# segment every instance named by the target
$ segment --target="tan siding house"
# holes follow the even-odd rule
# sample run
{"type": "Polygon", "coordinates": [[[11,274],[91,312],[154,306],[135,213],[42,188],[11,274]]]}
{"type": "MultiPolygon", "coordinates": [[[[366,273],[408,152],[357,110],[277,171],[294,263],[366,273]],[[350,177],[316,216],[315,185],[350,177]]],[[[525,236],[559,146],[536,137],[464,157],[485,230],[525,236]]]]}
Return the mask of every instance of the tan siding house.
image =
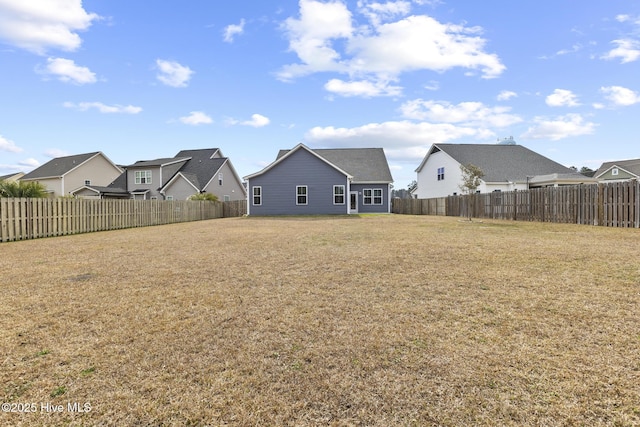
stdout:
{"type": "Polygon", "coordinates": [[[69,196],[74,190],[87,185],[107,186],[124,172],[101,152],[93,152],[84,154],[55,158],[22,177],[20,181],[33,181],[38,182],[46,188],[51,197],[69,196]]]}

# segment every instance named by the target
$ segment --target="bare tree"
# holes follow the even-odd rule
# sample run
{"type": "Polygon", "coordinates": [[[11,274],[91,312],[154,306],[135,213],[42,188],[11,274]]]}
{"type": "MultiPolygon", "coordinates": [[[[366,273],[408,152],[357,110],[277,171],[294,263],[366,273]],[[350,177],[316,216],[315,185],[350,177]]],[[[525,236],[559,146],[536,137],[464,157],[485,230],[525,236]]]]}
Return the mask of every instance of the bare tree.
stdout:
{"type": "Polygon", "coordinates": [[[465,165],[460,164],[460,168],[462,175],[462,182],[459,186],[460,190],[465,194],[467,194],[469,199],[468,216],[469,221],[471,221],[472,214],[474,206],[474,199],[472,196],[477,190],[481,183],[481,180],[485,173],[478,167],[470,163],[465,165]]]}

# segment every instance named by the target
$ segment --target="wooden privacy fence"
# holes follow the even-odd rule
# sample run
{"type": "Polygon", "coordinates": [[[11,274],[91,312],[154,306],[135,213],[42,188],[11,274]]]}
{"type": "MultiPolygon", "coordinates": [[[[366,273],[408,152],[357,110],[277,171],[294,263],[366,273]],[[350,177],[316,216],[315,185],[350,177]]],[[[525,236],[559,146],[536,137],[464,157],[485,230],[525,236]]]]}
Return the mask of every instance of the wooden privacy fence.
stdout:
{"type": "Polygon", "coordinates": [[[203,220],[223,217],[223,202],[187,201],[125,200],[108,199],[96,200],[60,198],[52,199],[0,198],[0,242],[12,241],[90,232],[203,220]]]}
{"type": "Polygon", "coordinates": [[[423,214],[468,217],[483,218],[595,225],[614,227],[629,227],[640,228],[640,183],[634,180],[614,183],[538,188],[525,191],[500,192],[455,196],[437,199],[394,199],[393,206],[394,213],[419,215],[423,214]],[[431,208],[425,210],[424,206],[435,203],[439,204],[444,203],[444,209],[437,209],[435,214],[431,208]]]}

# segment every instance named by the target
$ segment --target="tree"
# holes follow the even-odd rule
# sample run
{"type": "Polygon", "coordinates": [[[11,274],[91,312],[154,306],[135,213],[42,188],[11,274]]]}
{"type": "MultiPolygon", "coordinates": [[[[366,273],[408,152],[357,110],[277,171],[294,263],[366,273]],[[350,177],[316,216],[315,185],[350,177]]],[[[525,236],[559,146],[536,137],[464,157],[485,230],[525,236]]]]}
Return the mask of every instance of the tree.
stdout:
{"type": "Polygon", "coordinates": [[[195,201],[217,201],[219,200],[217,196],[211,193],[198,193],[189,197],[188,200],[195,201]]]}
{"type": "MultiPolygon", "coordinates": [[[[458,186],[462,192],[468,195],[474,194],[479,186],[480,186],[482,177],[484,177],[484,172],[478,167],[470,163],[465,165],[460,164],[460,168],[462,175],[462,183],[458,186]]],[[[469,196],[470,204],[469,202],[468,217],[469,221],[471,221],[474,199],[469,196]]]]}
{"type": "Polygon", "coordinates": [[[47,197],[47,192],[45,187],[40,183],[32,181],[12,181],[4,180],[0,182],[0,197],[15,198],[42,198],[47,197]]]}

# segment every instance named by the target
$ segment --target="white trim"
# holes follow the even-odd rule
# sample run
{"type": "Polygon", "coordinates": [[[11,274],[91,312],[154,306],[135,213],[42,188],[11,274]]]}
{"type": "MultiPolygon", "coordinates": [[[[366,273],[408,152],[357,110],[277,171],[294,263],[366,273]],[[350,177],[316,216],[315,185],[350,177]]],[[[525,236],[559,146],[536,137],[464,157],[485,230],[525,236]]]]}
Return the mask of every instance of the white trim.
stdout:
{"type": "Polygon", "coordinates": [[[370,206],[380,206],[384,205],[384,195],[382,189],[383,188],[365,188],[361,191],[363,191],[363,205],[370,206]],[[365,200],[365,192],[367,191],[371,191],[371,197],[370,195],[371,203],[366,203],[365,200]],[[380,192],[380,203],[375,203],[376,198],[375,194],[376,190],[380,192]]]}
{"type": "Polygon", "coordinates": [[[183,179],[190,185],[198,192],[200,191],[194,184],[181,173],[183,172],[178,172],[164,185],[160,191],[160,193],[164,194],[164,193],[173,182],[180,177],[183,179]]]}
{"type": "Polygon", "coordinates": [[[281,157],[260,171],[250,175],[245,176],[244,179],[247,180],[257,176],[259,176],[267,172],[290,156],[299,149],[303,149],[310,153],[314,156],[319,159],[326,164],[330,166],[346,176],[350,179],[353,179],[353,176],[346,172],[316,153],[305,145],[300,143],[281,157]]]}
{"type": "Polygon", "coordinates": [[[309,199],[308,186],[306,185],[297,185],[296,188],[296,205],[299,206],[307,206],[309,203],[309,199]],[[299,203],[299,197],[303,197],[301,196],[305,197],[305,203],[299,203]],[[300,188],[304,188],[304,194],[299,193],[299,189],[302,189],[300,188]]]}
{"type": "Polygon", "coordinates": [[[251,196],[250,194],[251,199],[251,203],[248,203],[248,205],[258,206],[262,206],[263,197],[262,186],[253,186],[255,187],[250,187],[251,192],[250,190],[251,196]],[[254,191],[255,189],[259,189],[259,193],[261,193],[257,196],[260,198],[260,203],[256,204],[254,203],[255,199],[254,198],[256,197],[254,191]]]}
{"type": "Polygon", "coordinates": [[[341,205],[346,204],[346,186],[344,185],[333,185],[333,204],[336,205],[341,205]],[[336,190],[337,186],[342,188],[342,193],[341,195],[343,199],[343,203],[336,203],[336,196],[341,196],[336,194],[336,190]]]}
{"type": "Polygon", "coordinates": [[[348,212],[350,214],[357,214],[359,211],[358,192],[359,191],[349,191],[349,195],[348,212]],[[355,208],[353,211],[351,208],[351,196],[355,194],[355,208]]]}

